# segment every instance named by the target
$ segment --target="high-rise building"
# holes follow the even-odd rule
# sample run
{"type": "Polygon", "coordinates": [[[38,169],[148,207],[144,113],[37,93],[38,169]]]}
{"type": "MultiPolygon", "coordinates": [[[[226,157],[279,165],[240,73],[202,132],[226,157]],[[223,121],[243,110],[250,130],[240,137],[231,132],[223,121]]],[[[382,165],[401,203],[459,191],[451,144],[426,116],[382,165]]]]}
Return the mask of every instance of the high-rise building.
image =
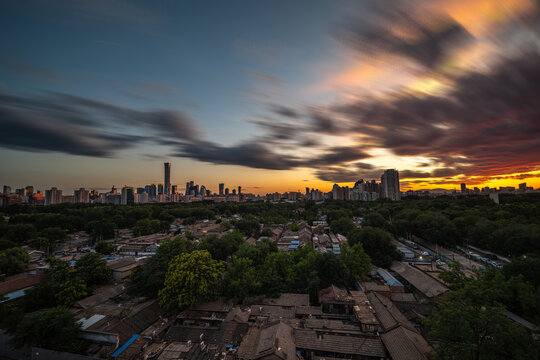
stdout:
{"type": "Polygon", "coordinates": [[[156,198],[157,194],[157,185],[155,184],[150,184],[152,185],[147,185],[145,186],[145,190],[148,195],[148,197],[152,199],[156,198]]]}
{"type": "Polygon", "coordinates": [[[229,188],[225,188],[225,195],[228,195],[229,193],[229,188]]]}
{"type": "Polygon", "coordinates": [[[134,204],[134,191],[133,187],[124,186],[122,189],[121,198],[121,204],[124,205],[130,205],[134,204]]]}
{"type": "Polygon", "coordinates": [[[157,186],[158,192],[157,190],[158,194],[164,194],[164,188],[163,184],[158,184],[158,188],[157,186]]]}
{"type": "Polygon", "coordinates": [[[165,164],[164,162],[164,185],[165,189],[164,193],[167,195],[170,195],[171,193],[170,173],[171,166],[170,162],[166,162],[165,164]]]}
{"type": "Polygon", "coordinates": [[[51,205],[58,204],[62,202],[62,190],[57,189],[56,187],[52,187],[50,190],[46,190],[45,193],[45,205],[51,205]]]}
{"type": "Polygon", "coordinates": [[[74,195],[74,202],[77,203],[89,203],[90,199],[90,195],[89,191],[83,188],[78,189],[80,190],[75,190],[74,195]]]}
{"type": "Polygon", "coordinates": [[[398,170],[394,169],[389,169],[384,171],[383,175],[381,177],[381,187],[382,197],[390,199],[396,201],[401,199],[401,196],[399,184],[399,175],[398,170]]]}
{"type": "Polygon", "coordinates": [[[232,189],[232,195],[236,195],[236,189],[232,189]]]}
{"type": "Polygon", "coordinates": [[[242,195],[241,194],[242,187],[240,186],[238,186],[238,195],[242,195]]]}
{"type": "Polygon", "coordinates": [[[186,182],[186,186],[185,195],[189,195],[190,190],[190,186],[189,182],[186,182]]]}
{"type": "Polygon", "coordinates": [[[176,185],[171,185],[171,194],[176,195],[174,194],[178,194],[178,186],[176,185]]]}
{"type": "Polygon", "coordinates": [[[219,194],[220,196],[224,195],[224,183],[220,183],[219,186],[219,194]]]}
{"type": "Polygon", "coordinates": [[[206,187],[203,185],[201,185],[199,191],[199,195],[202,196],[206,196],[206,187]]]}
{"type": "Polygon", "coordinates": [[[467,193],[468,191],[467,187],[465,183],[462,183],[460,184],[461,188],[461,193],[467,193]]]}
{"type": "Polygon", "coordinates": [[[11,187],[6,185],[4,185],[3,188],[3,194],[10,194],[11,192],[11,187]]]}
{"type": "Polygon", "coordinates": [[[34,192],[34,187],[32,186],[26,186],[26,195],[29,196],[33,194],[34,192]]]}

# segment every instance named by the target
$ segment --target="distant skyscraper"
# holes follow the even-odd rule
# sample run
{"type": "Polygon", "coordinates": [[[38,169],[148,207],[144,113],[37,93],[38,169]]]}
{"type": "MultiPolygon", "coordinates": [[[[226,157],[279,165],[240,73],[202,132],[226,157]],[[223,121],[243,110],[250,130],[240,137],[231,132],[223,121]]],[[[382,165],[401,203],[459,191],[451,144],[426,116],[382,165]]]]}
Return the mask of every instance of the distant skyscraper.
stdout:
{"type": "Polygon", "coordinates": [[[242,187],[240,186],[238,186],[238,195],[242,195],[241,194],[242,187]]]}
{"type": "Polygon", "coordinates": [[[200,186],[199,195],[202,196],[206,196],[206,187],[203,185],[200,186]]]}
{"type": "Polygon", "coordinates": [[[4,185],[3,188],[3,193],[6,194],[10,194],[11,192],[11,187],[6,185],[4,185]]]}
{"type": "Polygon", "coordinates": [[[165,164],[164,162],[164,184],[165,190],[164,192],[166,195],[170,195],[171,193],[170,173],[171,166],[170,162],[166,162],[165,164]]]}
{"type": "Polygon", "coordinates": [[[90,196],[89,191],[83,188],[78,189],[80,190],[75,190],[74,195],[74,202],[77,203],[89,203],[90,199],[89,194],[90,196]]]}
{"type": "Polygon", "coordinates": [[[467,193],[468,190],[466,185],[465,183],[461,183],[461,193],[467,193]]]}
{"type": "Polygon", "coordinates": [[[34,192],[34,187],[32,186],[26,186],[26,195],[28,196],[33,194],[34,192]]]}
{"type": "Polygon", "coordinates": [[[163,184],[158,184],[158,194],[163,194],[164,192],[164,188],[163,184]]]}
{"type": "Polygon", "coordinates": [[[171,194],[178,194],[178,189],[177,185],[172,185],[171,188],[171,194]]]}
{"type": "Polygon", "coordinates": [[[185,195],[189,195],[190,187],[190,186],[189,182],[186,182],[186,186],[185,195]]]}
{"type": "Polygon", "coordinates": [[[219,194],[220,196],[224,195],[224,183],[220,183],[219,186],[219,194]]]}
{"type": "Polygon", "coordinates": [[[121,204],[124,205],[130,205],[134,204],[134,191],[133,187],[124,186],[122,189],[121,198],[121,204]]]}
{"type": "Polygon", "coordinates": [[[229,193],[229,188],[225,188],[225,195],[228,195],[229,193]]]}
{"type": "Polygon", "coordinates": [[[45,205],[53,205],[58,204],[62,202],[62,190],[57,189],[56,187],[52,187],[50,190],[46,190],[45,193],[45,205]]]}
{"type": "Polygon", "coordinates": [[[401,199],[400,189],[399,184],[399,174],[397,170],[393,169],[389,169],[384,171],[383,175],[381,177],[382,197],[390,199],[396,201],[401,199]]]}
{"type": "Polygon", "coordinates": [[[232,189],[232,195],[236,195],[236,189],[232,189]]]}

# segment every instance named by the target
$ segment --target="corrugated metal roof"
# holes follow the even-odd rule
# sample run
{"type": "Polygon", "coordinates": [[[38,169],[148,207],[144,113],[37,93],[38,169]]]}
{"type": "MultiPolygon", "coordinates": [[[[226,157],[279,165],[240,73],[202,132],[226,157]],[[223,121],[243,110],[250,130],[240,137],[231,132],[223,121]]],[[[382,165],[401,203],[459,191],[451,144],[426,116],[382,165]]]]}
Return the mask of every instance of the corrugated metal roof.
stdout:
{"type": "Polygon", "coordinates": [[[404,285],[395,278],[387,271],[385,269],[379,268],[378,270],[377,268],[377,273],[384,279],[389,286],[402,286],[404,285]]]}

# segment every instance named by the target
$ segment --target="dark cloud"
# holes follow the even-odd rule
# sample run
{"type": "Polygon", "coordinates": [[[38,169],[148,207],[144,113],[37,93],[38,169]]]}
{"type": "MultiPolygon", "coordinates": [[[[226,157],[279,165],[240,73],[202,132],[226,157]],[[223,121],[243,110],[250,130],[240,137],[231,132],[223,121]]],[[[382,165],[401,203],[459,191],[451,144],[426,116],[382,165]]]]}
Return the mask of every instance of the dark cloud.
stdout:
{"type": "Polygon", "coordinates": [[[384,170],[375,168],[370,170],[363,170],[357,169],[353,166],[331,166],[327,167],[318,168],[315,172],[315,174],[320,180],[341,183],[355,182],[361,179],[368,180],[379,179],[379,181],[384,170]]]}
{"type": "Polygon", "coordinates": [[[284,106],[280,105],[272,105],[270,108],[271,111],[276,114],[281,116],[290,118],[297,119],[301,117],[301,114],[297,111],[289,107],[284,106]]]}
{"type": "Polygon", "coordinates": [[[364,152],[361,148],[357,147],[335,147],[328,149],[326,153],[316,158],[311,162],[313,166],[317,167],[318,166],[334,165],[339,164],[346,163],[371,157],[370,155],[364,152]]]}
{"type": "Polygon", "coordinates": [[[63,94],[52,93],[46,96],[20,96],[0,94],[0,128],[5,129],[0,136],[0,147],[31,151],[56,151],[70,154],[103,157],[113,156],[116,151],[129,148],[143,141],[150,141],[154,139],[174,141],[191,141],[199,136],[190,119],[180,113],[168,111],[152,111],[146,112],[128,109],[89,99],[63,94]]]}
{"type": "Polygon", "coordinates": [[[359,19],[356,18],[341,26],[335,33],[337,38],[353,48],[365,54],[373,54],[378,52],[396,54],[408,57],[415,60],[428,68],[433,68],[440,63],[447,51],[458,46],[471,38],[468,32],[461,26],[449,18],[416,19],[411,16],[408,10],[411,6],[411,1],[401,1],[397,0],[387,1],[383,0],[369,3],[359,19]]]}
{"type": "Polygon", "coordinates": [[[96,129],[89,131],[76,126],[55,122],[43,117],[29,117],[5,108],[0,108],[0,127],[5,130],[0,132],[0,146],[12,149],[38,152],[45,151],[53,151],[66,153],[74,155],[81,155],[99,157],[110,157],[117,151],[131,147],[143,139],[142,137],[106,133],[96,129]]]}
{"type": "Polygon", "coordinates": [[[271,151],[263,144],[254,142],[227,147],[213,143],[204,141],[198,141],[187,144],[181,145],[179,151],[172,154],[176,156],[186,157],[209,163],[245,166],[254,168],[278,170],[288,170],[299,166],[303,163],[299,159],[292,156],[278,154],[271,151]]]}

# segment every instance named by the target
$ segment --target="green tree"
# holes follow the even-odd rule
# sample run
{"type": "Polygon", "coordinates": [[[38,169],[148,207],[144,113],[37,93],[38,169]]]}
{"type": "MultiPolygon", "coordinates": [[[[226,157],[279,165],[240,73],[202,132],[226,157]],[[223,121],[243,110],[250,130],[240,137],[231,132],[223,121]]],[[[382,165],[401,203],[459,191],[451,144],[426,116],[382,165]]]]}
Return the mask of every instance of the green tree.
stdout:
{"type": "Polygon", "coordinates": [[[0,274],[11,275],[23,272],[27,268],[29,260],[29,256],[27,252],[21,248],[15,247],[0,252],[0,274]]]}
{"type": "Polygon", "coordinates": [[[359,230],[355,230],[350,233],[348,237],[348,241],[351,246],[353,246],[358,243],[362,244],[364,250],[369,256],[374,264],[381,267],[391,267],[392,261],[401,259],[401,254],[397,251],[395,246],[392,242],[393,238],[392,234],[382,229],[373,227],[366,226],[359,230]]]}
{"type": "Polygon", "coordinates": [[[88,286],[101,284],[109,279],[112,273],[112,271],[107,265],[106,261],[101,259],[101,256],[97,253],[88,253],[78,260],[75,266],[75,270],[77,273],[78,277],[82,279],[88,286]]]}
{"type": "Polygon", "coordinates": [[[135,236],[142,236],[151,234],[156,233],[160,231],[160,223],[158,220],[145,218],[145,219],[138,220],[135,224],[132,229],[134,237],[135,236]]]}
{"type": "Polygon", "coordinates": [[[195,304],[197,301],[214,299],[218,294],[217,288],[218,282],[224,270],[224,263],[213,259],[208,251],[202,250],[197,250],[190,254],[184,254],[177,256],[172,260],[166,273],[164,286],[159,292],[161,306],[170,309],[174,307],[181,308],[195,304]]]}
{"type": "Polygon", "coordinates": [[[248,297],[259,293],[261,284],[258,278],[257,271],[253,264],[252,260],[248,258],[233,256],[231,262],[227,265],[227,269],[225,273],[223,285],[223,292],[226,297],[234,299],[235,302],[240,302],[248,297]]]}
{"type": "Polygon", "coordinates": [[[85,230],[90,236],[93,241],[98,241],[102,240],[111,239],[115,237],[115,225],[112,221],[108,220],[95,220],[93,221],[89,221],[86,226],[85,230]]]}
{"type": "Polygon", "coordinates": [[[176,237],[174,238],[165,240],[161,242],[156,254],[148,259],[145,264],[135,269],[132,273],[127,282],[127,290],[129,294],[139,296],[154,297],[158,295],[158,291],[163,287],[166,272],[172,259],[179,255],[193,251],[196,245],[182,237],[176,237]]]}
{"type": "Polygon", "coordinates": [[[24,224],[20,224],[8,225],[5,235],[5,238],[9,240],[14,242],[20,246],[25,244],[28,241],[36,236],[37,232],[35,226],[31,224],[24,224]]]}
{"type": "Polygon", "coordinates": [[[66,231],[59,227],[49,227],[40,231],[40,236],[47,238],[51,244],[58,243],[64,241],[66,238],[66,231]]]}
{"type": "Polygon", "coordinates": [[[438,308],[425,322],[429,330],[428,336],[430,340],[436,343],[435,354],[437,359],[462,360],[468,360],[527,359],[538,358],[538,353],[534,348],[531,337],[525,329],[505,316],[503,307],[495,305],[489,305],[485,306],[473,303],[467,299],[467,294],[459,292],[448,297],[438,305],[438,308]]]}
{"type": "Polygon", "coordinates": [[[116,246],[103,240],[99,240],[96,245],[95,247],[95,251],[100,254],[107,255],[111,254],[116,250],[116,246]]]}
{"type": "Polygon", "coordinates": [[[341,256],[342,260],[348,271],[349,279],[352,280],[362,281],[366,279],[368,274],[370,270],[370,264],[371,260],[369,256],[365,253],[361,243],[358,243],[351,247],[347,246],[342,246],[342,252],[341,256]]]}
{"type": "Polygon", "coordinates": [[[76,320],[73,314],[67,308],[57,307],[35,315],[22,319],[12,334],[13,337],[11,343],[16,347],[31,346],[40,347],[57,351],[80,352],[84,347],[84,343],[79,339],[80,325],[76,320]]]}
{"type": "Polygon", "coordinates": [[[346,236],[348,233],[356,228],[350,217],[342,217],[331,222],[330,225],[332,232],[336,234],[341,234],[346,236]]]}
{"type": "Polygon", "coordinates": [[[244,242],[243,237],[241,233],[237,231],[233,231],[225,234],[220,237],[215,236],[211,236],[205,237],[202,241],[200,245],[200,249],[209,251],[214,259],[225,260],[239,249],[240,245],[244,242]]]}

